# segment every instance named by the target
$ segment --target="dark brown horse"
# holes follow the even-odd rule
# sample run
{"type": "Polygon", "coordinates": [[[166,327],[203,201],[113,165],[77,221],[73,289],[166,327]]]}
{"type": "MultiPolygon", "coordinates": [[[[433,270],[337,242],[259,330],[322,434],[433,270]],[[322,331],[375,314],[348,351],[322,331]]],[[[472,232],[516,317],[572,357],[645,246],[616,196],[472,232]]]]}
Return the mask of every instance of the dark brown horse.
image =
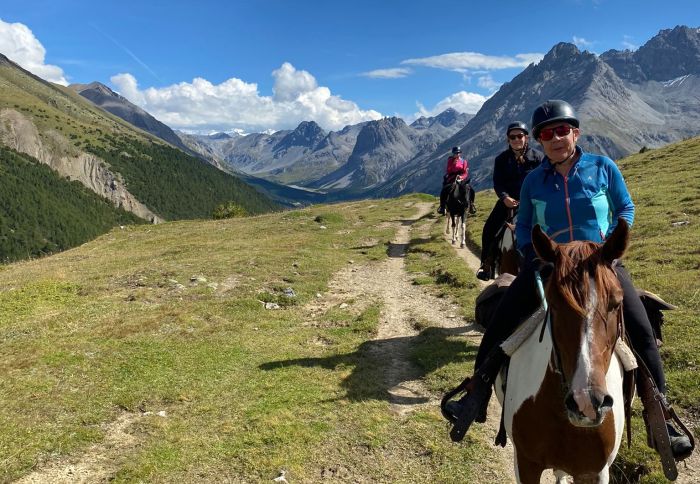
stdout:
{"type": "Polygon", "coordinates": [[[494,241],[491,246],[490,252],[484,264],[489,267],[491,278],[494,279],[501,274],[510,274],[517,276],[520,271],[520,258],[515,241],[515,212],[512,208],[508,210],[508,216],[503,225],[497,233],[494,241]]]}
{"type": "Polygon", "coordinates": [[[515,466],[518,483],[539,483],[542,472],[551,467],[560,481],[565,474],[572,475],[576,482],[608,483],[610,467],[618,451],[624,425],[624,410],[622,386],[623,370],[613,350],[623,331],[621,315],[622,290],[612,266],[613,260],[621,257],[628,244],[628,225],[621,219],[612,235],[603,245],[590,242],[555,243],[537,225],[533,230],[533,244],[540,258],[554,267],[543,292],[549,312],[541,342],[539,331],[535,331],[512,356],[508,376],[505,396],[500,390],[501,380],[496,385],[504,411],[505,427],[515,447],[515,466]]]}
{"type": "Polygon", "coordinates": [[[466,230],[467,211],[469,207],[469,192],[470,188],[466,181],[457,177],[453,183],[446,199],[446,216],[447,220],[446,224],[445,233],[448,234],[452,231],[452,241],[453,246],[458,240],[461,248],[466,247],[465,228],[466,230]]]}

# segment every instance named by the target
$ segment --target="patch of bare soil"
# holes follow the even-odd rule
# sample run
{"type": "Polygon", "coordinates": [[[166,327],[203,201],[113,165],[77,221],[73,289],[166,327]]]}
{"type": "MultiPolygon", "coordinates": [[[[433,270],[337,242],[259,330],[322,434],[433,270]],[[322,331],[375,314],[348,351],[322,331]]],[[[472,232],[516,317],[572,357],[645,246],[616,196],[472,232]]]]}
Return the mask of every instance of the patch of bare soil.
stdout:
{"type": "Polygon", "coordinates": [[[127,432],[129,427],[140,417],[136,414],[124,413],[113,422],[105,426],[105,437],[103,441],[90,447],[85,453],[70,461],[63,460],[51,463],[36,471],[16,481],[16,484],[32,484],[47,483],[56,484],[106,482],[111,480],[120,463],[129,450],[135,448],[138,444],[138,439],[127,432]]]}

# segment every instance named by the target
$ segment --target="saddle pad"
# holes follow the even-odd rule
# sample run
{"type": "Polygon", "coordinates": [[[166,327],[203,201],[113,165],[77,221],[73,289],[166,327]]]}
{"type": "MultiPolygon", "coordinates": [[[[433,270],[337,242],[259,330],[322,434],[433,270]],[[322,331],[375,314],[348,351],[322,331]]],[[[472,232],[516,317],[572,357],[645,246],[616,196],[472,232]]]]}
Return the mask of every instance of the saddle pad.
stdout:
{"type": "Polygon", "coordinates": [[[544,307],[540,306],[535,313],[522,323],[514,332],[511,336],[500,345],[502,350],[509,356],[512,356],[513,354],[532,333],[535,329],[539,327],[542,322],[546,312],[544,307]]]}
{"type": "MultiPolygon", "coordinates": [[[[521,324],[511,336],[500,345],[505,354],[512,356],[515,352],[542,323],[545,316],[546,311],[544,307],[540,307],[533,315],[521,324]]],[[[626,343],[620,338],[615,347],[615,352],[625,370],[629,371],[637,368],[638,364],[632,351],[626,343]]]]}

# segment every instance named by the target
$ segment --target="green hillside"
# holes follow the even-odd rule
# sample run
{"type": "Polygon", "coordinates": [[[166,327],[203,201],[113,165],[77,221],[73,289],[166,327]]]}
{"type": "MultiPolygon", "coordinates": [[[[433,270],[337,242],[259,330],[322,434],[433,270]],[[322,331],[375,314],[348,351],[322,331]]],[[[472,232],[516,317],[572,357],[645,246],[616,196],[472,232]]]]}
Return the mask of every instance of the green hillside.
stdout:
{"type": "Polygon", "coordinates": [[[132,214],[118,209],[77,182],[71,182],[59,176],[48,167],[31,158],[0,146],[0,263],[50,254],[76,246],[106,232],[116,225],[144,222],[132,214]]]}
{"type": "Polygon", "coordinates": [[[178,150],[99,108],[69,89],[47,83],[0,56],[0,108],[15,111],[28,118],[38,129],[43,145],[56,155],[73,157],[82,152],[90,152],[102,157],[111,166],[111,170],[121,174],[129,191],[155,213],[168,220],[191,218],[209,218],[217,205],[231,201],[243,206],[248,213],[255,214],[277,209],[276,204],[240,180],[178,150]]]}

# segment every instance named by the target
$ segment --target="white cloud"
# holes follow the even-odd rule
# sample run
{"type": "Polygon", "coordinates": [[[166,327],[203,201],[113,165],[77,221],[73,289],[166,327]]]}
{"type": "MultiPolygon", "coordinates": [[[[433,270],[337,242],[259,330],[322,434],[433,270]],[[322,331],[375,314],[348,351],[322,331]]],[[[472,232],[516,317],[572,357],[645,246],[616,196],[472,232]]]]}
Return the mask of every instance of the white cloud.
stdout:
{"type": "Polygon", "coordinates": [[[492,70],[512,68],[525,67],[531,63],[538,62],[543,58],[543,54],[533,53],[518,54],[513,57],[499,56],[488,56],[483,54],[472,52],[457,52],[428,57],[408,59],[401,62],[401,64],[418,65],[461,72],[469,70],[480,69],[492,70]]]}
{"type": "Polygon", "coordinates": [[[139,89],[137,81],[132,74],[125,73],[112,76],[111,81],[122,95],[173,128],[200,131],[204,132],[209,130],[224,131],[238,128],[250,132],[258,132],[268,129],[292,129],[305,120],[313,120],[326,129],[340,129],[347,125],[382,118],[381,113],[373,110],[362,110],[353,102],[332,94],[329,88],[318,85],[316,80],[309,72],[295,69],[293,65],[286,62],[272,73],[274,79],[273,96],[260,96],[257,85],[233,77],[216,85],[203,78],[195,78],[191,83],[183,82],[161,88],[139,89]]]}
{"type": "Polygon", "coordinates": [[[580,49],[585,49],[589,48],[593,46],[594,42],[586,40],[585,38],[577,37],[578,36],[573,36],[573,43],[580,49]]]}
{"type": "Polygon", "coordinates": [[[421,103],[417,103],[419,110],[413,117],[413,120],[421,116],[434,116],[442,112],[451,107],[457,111],[463,113],[475,114],[488,99],[489,97],[476,93],[472,93],[464,91],[460,91],[441,100],[431,109],[425,108],[421,103]]]}
{"type": "Polygon", "coordinates": [[[63,85],[69,85],[62,70],[59,66],[45,64],[45,58],[46,50],[26,25],[19,23],[7,23],[0,19],[0,52],[25,69],[42,78],[48,81],[63,85]]]}
{"type": "Polygon", "coordinates": [[[500,87],[502,83],[500,83],[494,80],[491,75],[485,75],[479,77],[477,83],[478,86],[488,90],[494,92],[500,87]]]}
{"type": "Polygon", "coordinates": [[[408,68],[389,68],[387,69],[379,69],[363,73],[362,76],[373,78],[389,79],[402,78],[407,76],[412,73],[412,70],[408,68]]]}
{"type": "Polygon", "coordinates": [[[628,35],[624,35],[623,38],[622,45],[624,49],[628,49],[634,51],[638,49],[639,47],[638,45],[632,42],[632,37],[628,35]]]}

